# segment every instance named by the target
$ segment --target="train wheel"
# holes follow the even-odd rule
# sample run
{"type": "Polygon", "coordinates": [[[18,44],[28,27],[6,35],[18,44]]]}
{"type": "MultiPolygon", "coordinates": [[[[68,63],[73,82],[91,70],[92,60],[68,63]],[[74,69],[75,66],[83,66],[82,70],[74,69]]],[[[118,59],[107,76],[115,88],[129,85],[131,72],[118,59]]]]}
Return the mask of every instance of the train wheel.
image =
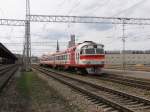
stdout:
{"type": "Polygon", "coordinates": [[[77,68],[76,73],[81,75],[85,75],[89,73],[85,70],[87,69],[81,68],[77,68]]]}

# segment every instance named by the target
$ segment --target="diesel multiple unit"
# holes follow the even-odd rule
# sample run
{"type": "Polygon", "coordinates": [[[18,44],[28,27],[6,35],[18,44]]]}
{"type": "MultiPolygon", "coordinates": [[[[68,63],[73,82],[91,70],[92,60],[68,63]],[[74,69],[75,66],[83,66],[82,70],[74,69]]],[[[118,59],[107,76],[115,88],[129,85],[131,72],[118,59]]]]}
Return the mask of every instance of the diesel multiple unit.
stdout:
{"type": "Polygon", "coordinates": [[[104,52],[104,45],[95,43],[96,42],[88,41],[84,41],[84,42],[69,48],[66,50],[62,52],[58,52],[48,55],[43,55],[40,60],[40,65],[44,65],[49,66],[55,68],[60,68],[64,69],[75,70],[84,73],[96,73],[100,71],[104,66],[105,55],[104,52]]]}

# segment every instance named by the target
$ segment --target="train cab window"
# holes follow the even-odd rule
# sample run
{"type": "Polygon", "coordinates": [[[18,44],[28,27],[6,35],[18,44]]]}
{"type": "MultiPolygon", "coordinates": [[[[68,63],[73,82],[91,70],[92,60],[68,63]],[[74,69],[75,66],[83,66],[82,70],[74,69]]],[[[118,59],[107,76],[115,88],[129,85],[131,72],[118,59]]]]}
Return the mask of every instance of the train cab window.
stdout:
{"type": "Polygon", "coordinates": [[[102,45],[91,45],[87,46],[87,45],[83,47],[80,52],[81,56],[83,54],[104,54],[104,50],[102,45]]]}
{"type": "Polygon", "coordinates": [[[65,60],[67,60],[67,55],[65,55],[65,60]]]}
{"type": "Polygon", "coordinates": [[[67,60],[67,55],[65,55],[65,60],[67,60]]]}
{"type": "Polygon", "coordinates": [[[103,54],[104,53],[104,49],[101,49],[97,48],[96,50],[96,54],[103,54]]]}
{"type": "Polygon", "coordinates": [[[89,49],[85,49],[85,54],[95,54],[95,49],[93,48],[87,48],[89,49]]]}

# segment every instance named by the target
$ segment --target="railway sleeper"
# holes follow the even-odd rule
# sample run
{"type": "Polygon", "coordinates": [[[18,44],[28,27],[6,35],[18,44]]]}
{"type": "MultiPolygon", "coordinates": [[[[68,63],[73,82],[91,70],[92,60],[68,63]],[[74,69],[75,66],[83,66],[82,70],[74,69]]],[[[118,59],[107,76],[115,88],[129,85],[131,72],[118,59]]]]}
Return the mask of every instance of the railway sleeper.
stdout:
{"type": "MultiPolygon", "coordinates": [[[[90,93],[88,92],[87,94],[87,90],[85,90],[76,86],[75,85],[68,82],[63,81],[65,80],[60,79],[60,77],[58,78],[55,76],[53,76],[54,78],[67,85],[68,85],[77,90],[88,96],[93,97],[92,99],[94,99],[94,98],[102,102],[106,105],[112,106],[114,108],[119,109],[120,108],[121,110],[122,106],[118,103],[117,102],[116,100],[114,104],[114,101],[110,100],[111,101],[107,100],[101,96],[98,96],[92,93],[90,93]]],[[[127,108],[123,108],[125,109],[123,111],[125,112],[130,111],[128,112],[132,112],[134,111],[127,108]]],[[[127,100],[127,103],[135,101],[133,100],[127,100]]],[[[137,98],[131,97],[127,97],[130,98],[136,99],[137,98]]],[[[50,74],[47,72],[47,73],[45,72],[46,74],[50,74]]],[[[147,104],[150,104],[148,102],[147,100],[147,104]]],[[[141,101],[139,100],[139,102],[143,102],[141,101]]]]}
{"type": "Polygon", "coordinates": [[[111,112],[116,110],[110,107],[102,109],[105,111],[103,112],[111,112]]]}

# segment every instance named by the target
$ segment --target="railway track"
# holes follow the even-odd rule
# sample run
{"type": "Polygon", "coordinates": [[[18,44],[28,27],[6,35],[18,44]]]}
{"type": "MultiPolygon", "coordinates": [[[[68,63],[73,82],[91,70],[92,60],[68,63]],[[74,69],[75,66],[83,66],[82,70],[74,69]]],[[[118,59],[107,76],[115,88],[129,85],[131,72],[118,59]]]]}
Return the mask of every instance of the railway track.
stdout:
{"type": "Polygon", "coordinates": [[[134,87],[142,89],[150,90],[150,82],[149,82],[145,80],[146,81],[142,80],[141,80],[129,77],[125,77],[112,74],[104,74],[100,77],[101,76],[96,77],[98,76],[95,77],[98,78],[101,80],[103,80],[117,83],[125,85],[134,87]]]}
{"type": "Polygon", "coordinates": [[[111,82],[120,84],[125,85],[132,87],[133,87],[146,90],[150,90],[150,80],[144,80],[143,78],[143,80],[135,78],[133,78],[125,76],[121,76],[113,74],[104,73],[101,75],[91,75],[93,76],[89,75],[88,76],[88,77],[97,79],[111,82]]]}
{"type": "Polygon", "coordinates": [[[12,77],[16,71],[17,71],[18,67],[17,65],[4,65],[6,66],[1,66],[0,69],[0,94],[9,82],[12,77]]]}
{"type": "Polygon", "coordinates": [[[112,112],[150,112],[150,100],[139,97],[126,93],[108,88],[88,82],[68,76],[62,74],[57,72],[50,71],[47,69],[36,66],[33,66],[33,68],[55,79],[66,85],[67,85],[72,88],[79,91],[80,92],[93,102],[96,104],[97,104],[102,107],[105,111],[112,112]]]}
{"type": "MultiPolygon", "coordinates": [[[[126,68],[126,70],[137,71],[143,71],[150,72],[150,66],[126,66],[125,70],[126,68]]],[[[123,68],[119,66],[109,66],[104,68],[108,69],[112,69],[123,70],[123,68]]]]}

